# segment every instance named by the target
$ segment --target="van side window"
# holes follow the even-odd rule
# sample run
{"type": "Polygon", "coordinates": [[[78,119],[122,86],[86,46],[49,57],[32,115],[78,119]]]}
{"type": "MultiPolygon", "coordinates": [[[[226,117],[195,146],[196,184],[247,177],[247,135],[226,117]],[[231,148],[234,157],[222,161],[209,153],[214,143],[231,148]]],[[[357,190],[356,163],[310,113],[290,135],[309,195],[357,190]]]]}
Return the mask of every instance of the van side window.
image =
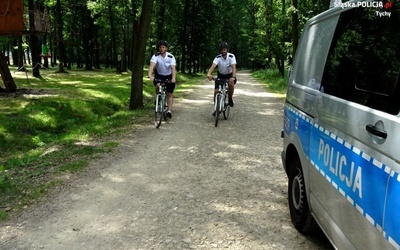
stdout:
{"type": "Polygon", "coordinates": [[[296,75],[295,77],[297,85],[298,84],[304,85],[317,90],[321,89],[320,85],[325,62],[327,57],[329,46],[333,36],[333,31],[337,23],[338,17],[334,16],[326,19],[322,22],[318,22],[310,26],[307,31],[307,39],[304,40],[302,46],[298,47],[303,51],[299,51],[297,61],[297,67],[294,71],[296,75]]]}
{"type": "Polygon", "coordinates": [[[356,8],[341,14],[335,32],[329,52],[325,68],[322,82],[325,93],[375,109],[386,112],[390,114],[397,115],[400,109],[400,90],[399,81],[400,59],[400,15],[398,11],[392,11],[390,17],[380,17],[377,13],[378,10],[374,8],[356,8]]]}

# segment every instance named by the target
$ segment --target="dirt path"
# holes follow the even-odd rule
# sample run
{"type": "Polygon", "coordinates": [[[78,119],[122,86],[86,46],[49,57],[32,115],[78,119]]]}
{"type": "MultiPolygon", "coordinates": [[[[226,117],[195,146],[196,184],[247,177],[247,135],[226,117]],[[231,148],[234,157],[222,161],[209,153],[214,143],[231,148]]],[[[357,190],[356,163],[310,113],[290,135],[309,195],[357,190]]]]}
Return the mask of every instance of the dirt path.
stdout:
{"type": "Polygon", "coordinates": [[[287,180],[283,171],[280,158],[282,142],[280,137],[283,101],[265,92],[264,87],[251,78],[247,72],[241,72],[235,93],[235,105],[228,120],[220,120],[218,127],[214,127],[212,112],[212,82],[203,81],[184,99],[175,100],[175,106],[172,120],[157,130],[150,124],[126,136],[122,144],[113,154],[92,163],[89,169],[70,182],[69,188],[55,192],[49,201],[34,208],[27,209],[17,218],[0,225],[0,249],[211,249],[332,249],[327,241],[318,237],[306,238],[297,232],[291,224],[287,204],[287,180]]]}

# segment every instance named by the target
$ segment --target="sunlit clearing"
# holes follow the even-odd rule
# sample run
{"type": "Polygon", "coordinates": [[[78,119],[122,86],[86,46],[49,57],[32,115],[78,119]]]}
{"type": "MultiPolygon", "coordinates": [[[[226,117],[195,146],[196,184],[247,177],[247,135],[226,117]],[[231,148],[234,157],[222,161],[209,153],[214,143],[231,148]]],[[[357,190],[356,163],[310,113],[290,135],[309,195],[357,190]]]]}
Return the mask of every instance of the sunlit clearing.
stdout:
{"type": "Polygon", "coordinates": [[[131,174],[130,175],[130,176],[135,178],[138,179],[143,180],[143,178],[147,178],[145,177],[147,176],[141,173],[133,173],[131,174]]]}
{"type": "Polygon", "coordinates": [[[228,146],[231,148],[238,149],[245,149],[245,147],[241,145],[233,144],[228,146]]]}
{"type": "Polygon", "coordinates": [[[110,175],[106,175],[102,177],[107,178],[114,182],[122,183],[126,181],[125,178],[123,178],[120,176],[112,174],[108,174],[110,175]]]}
{"type": "Polygon", "coordinates": [[[85,92],[90,95],[94,97],[107,99],[108,100],[112,99],[112,100],[116,102],[120,102],[120,100],[114,96],[103,92],[94,90],[86,89],[82,89],[83,92],[85,92]]]}
{"type": "Polygon", "coordinates": [[[53,146],[49,148],[44,151],[41,155],[42,156],[44,156],[53,152],[59,151],[60,149],[60,147],[58,146],[53,146]]]}
{"type": "Polygon", "coordinates": [[[241,89],[237,89],[236,91],[235,89],[235,94],[245,95],[249,96],[258,97],[278,97],[282,98],[286,96],[285,94],[272,93],[264,92],[257,93],[251,92],[246,91],[241,89]]]}
{"type": "Polygon", "coordinates": [[[2,137],[6,140],[11,140],[13,138],[12,134],[7,131],[8,130],[3,127],[0,127],[0,133],[2,137]]]}
{"type": "Polygon", "coordinates": [[[154,95],[151,93],[149,93],[145,91],[143,91],[143,96],[146,97],[151,97],[154,95]]]}
{"type": "Polygon", "coordinates": [[[177,150],[177,149],[181,151],[193,152],[198,150],[198,147],[193,146],[186,148],[181,147],[177,146],[172,146],[167,149],[169,150],[177,150]]]}
{"type": "Polygon", "coordinates": [[[215,85],[201,85],[200,88],[207,89],[214,89],[215,85]]]}
{"type": "Polygon", "coordinates": [[[282,114],[278,112],[273,110],[266,110],[263,112],[257,112],[258,114],[271,116],[280,115],[282,114]]]}
{"type": "Polygon", "coordinates": [[[69,141],[85,141],[89,139],[90,138],[89,134],[85,133],[81,134],[77,134],[71,133],[73,134],[69,134],[63,138],[64,140],[69,141]]]}
{"type": "Polygon", "coordinates": [[[71,85],[82,84],[82,81],[61,81],[58,83],[62,84],[71,85]]]}
{"type": "Polygon", "coordinates": [[[26,101],[21,101],[19,102],[12,102],[12,106],[11,104],[6,106],[4,105],[0,106],[0,109],[1,113],[5,114],[8,113],[13,113],[18,109],[22,109],[26,107],[26,106],[31,103],[26,101]]]}
{"type": "Polygon", "coordinates": [[[208,103],[211,101],[207,99],[208,100],[200,100],[186,99],[181,100],[185,103],[194,103],[201,104],[208,103]]]}
{"type": "Polygon", "coordinates": [[[255,212],[251,210],[247,210],[242,207],[235,207],[229,204],[214,204],[215,208],[217,211],[226,212],[237,212],[243,214],[252,214],[255,212]]]}
{"type": "Polygon", "coordinates": [[[46,145],[45,144],[42,140],[40,136],[33,136],[35,137],[31,137],[33,138],[31,139],[34,144],[41,147],[42,146],[46,145]]]}
{"type": "Polygon", "coordinates": [[[230,154],[226,152],[217,152],[219,153],[215,153],[214,155],[220,157],[229,157],[230,154]]]}
{"type": "Polygon", "coordinates": [[[50,127],[55,127],[56,125],[56,121],[53,117],[48,115],[47,113],[41,112],[40,113],[32,114],[28,116],[33,119],[37,122],[42,124],[43,125],[52,126],[50,127]]]}
{"type": "Polygon", "coordinates": [[[88,141],[79,141],[74,143],[75,145],[84,146],[95,146],[100,144],[98,142],[88,141]]]}
{"type": "Polygon", "coordinates": [[[60,95],[56,94],[26,94],[22,95],[26,98],[31,99],[37,99],[47,97],[57,97],[60,95]]]}

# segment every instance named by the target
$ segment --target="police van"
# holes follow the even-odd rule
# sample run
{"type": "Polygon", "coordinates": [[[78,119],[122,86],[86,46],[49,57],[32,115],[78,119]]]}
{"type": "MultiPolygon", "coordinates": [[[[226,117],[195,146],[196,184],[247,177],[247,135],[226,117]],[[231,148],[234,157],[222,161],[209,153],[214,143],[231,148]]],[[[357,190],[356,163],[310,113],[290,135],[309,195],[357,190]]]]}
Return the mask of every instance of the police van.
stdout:
{"type": "Polygon", "coordinates": [[[291,219],[296,229],[303,233],[312,233],[321,228],[336,249],[400,249],[400,74],[400,8],[395,2],[365,2],[351,1],[343,4],[335,2],[335,6],[309,20],[305,25],[295,57],[289,79],[286,99],[284,109],[282,162],[288,177],[288,200],[291,219]]]}

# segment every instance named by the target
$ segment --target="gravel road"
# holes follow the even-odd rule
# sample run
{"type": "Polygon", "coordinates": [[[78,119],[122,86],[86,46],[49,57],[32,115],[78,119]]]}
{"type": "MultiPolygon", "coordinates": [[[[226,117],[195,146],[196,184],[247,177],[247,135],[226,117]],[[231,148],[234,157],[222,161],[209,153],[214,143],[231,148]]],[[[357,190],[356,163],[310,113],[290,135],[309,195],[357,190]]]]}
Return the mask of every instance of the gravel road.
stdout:
{"type": "Polygon", "coordinates": [[[18,216],[0,224],[0,249],[97,249],[288,249],[333,249],[324,236],[305,237],[297,232],[291,224],[287,203],[287,179],[282,168],[280,157],[282,142],[281,137],[283,99],[266,92],[262,84],[251,78],[249,72],[240,71],[234,97],[235,103],[228,120],[220,120],[218,127],[214,127],[212,97],[213,83],[205,79],[191,89],[186,98],[175,99],[173,117],[168,123],[164,123],[156,130],[151,122],[145,126],[128,131],[118,148],[103,158],[92,162],[88,169],[67,181],[68,187],[51,192],[47,201],[26,209],[18,216]]]}

